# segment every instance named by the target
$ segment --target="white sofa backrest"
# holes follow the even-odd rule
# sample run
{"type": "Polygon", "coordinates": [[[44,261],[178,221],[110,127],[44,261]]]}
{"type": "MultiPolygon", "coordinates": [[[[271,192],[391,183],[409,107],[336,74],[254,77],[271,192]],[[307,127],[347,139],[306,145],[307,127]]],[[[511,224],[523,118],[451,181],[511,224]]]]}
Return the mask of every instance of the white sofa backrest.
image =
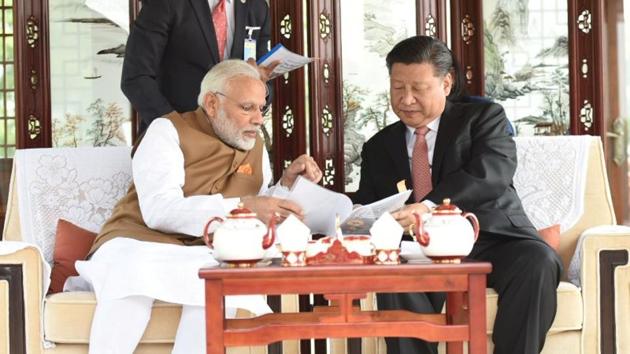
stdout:
{"type": "MultiPolygon", "coordinates": [[[[35,243],[40,246],[47,260],[51,261],[57,218],[64,218],[86,229],[97,232],[109,215],[114,205],[126,192],[131,180],[130,147],[89,147],[85,148],[57,148],[18,150],[15,157],[4,231],[4,240],[22,240],[35,243]]],[[[603,159],[602,145],[599,137],[583,136],[557,136],[547,137],[515,138],[519,162],[514,181],[527,213],[537,227],[541,228],[558,223],[562,225],[560,252],[566,267],[575,249],[576,242],[581,232],[586,228],[602,224],[615,224],[615,219],[603,159]]]]}
{"type": "Polygon", "coordinates": [[[51,148],[18,150],[15,155],[9,195],[9,200],[4,232],[5,239],[19,240],[35,244],[40,247],[47,262],[51,263],[52,259],[57,220],[63,218],[90,231],[97,232],[110,215],[115,204],[127,191],[132,180],[131,168],[130,147],[88,147],[84,148],[51,148]]]}

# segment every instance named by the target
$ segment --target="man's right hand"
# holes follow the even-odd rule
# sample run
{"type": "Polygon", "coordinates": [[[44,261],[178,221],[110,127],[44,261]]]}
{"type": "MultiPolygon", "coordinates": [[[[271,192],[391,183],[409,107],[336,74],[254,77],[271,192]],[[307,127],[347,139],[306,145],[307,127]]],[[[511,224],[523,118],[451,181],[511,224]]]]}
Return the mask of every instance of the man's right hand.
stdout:
{"type": "Polygon", "coordinates": [[[273,214],[277,214],[279,218],[277,221],[280,222],[284,221],[290,214],[293,214],[301,220],[304,217],[302,208],[294,202],[289,200],[264,196],[258,196],[254,197],[245,197],[240,199],[244,207],[249,209],[256,213],[258,218],[267,224],[273,214]]]}

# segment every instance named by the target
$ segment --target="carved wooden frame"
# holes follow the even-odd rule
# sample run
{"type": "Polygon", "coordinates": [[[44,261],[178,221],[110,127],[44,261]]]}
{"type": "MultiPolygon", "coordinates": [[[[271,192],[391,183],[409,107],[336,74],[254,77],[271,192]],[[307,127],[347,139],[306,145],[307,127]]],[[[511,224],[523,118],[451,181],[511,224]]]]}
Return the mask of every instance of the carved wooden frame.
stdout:
{"type": "Polygon", "coordinates": [[[345,177],[343,159],[343,113],[342,102],[341,41],[341,26],[340,5],[339,1],[325,0],[308,0],[308,17],[311,27],[308,38],[309,55],[318,59],[309,66],[310,108],[310,148],[311,154],[322,169],[324,175],[322,179],[324,187],[342,192],[345,186],[344,181],[345,177]]]}
{"type": "MultiPolygon", "coordinates": [[[[273,108],[273,162],[274,178],[278,180],[287,164],[302,154],[306,152],[306,125],[305,86],[304,67],[291,72],[286,76],[274,79],[273,108]],[[286,130],[286,126],[291,126],[291,131],[286,130]],[[285,124],[283,128],[283,119],[285,124]]],[[[290,50],[299,54],[304,54],[303,14],[305,10],[301,1],[281,0],[275,0],[271,9],[272,25],[272,43],[280,43],[290,50]]]]}
{"type": "Polygon", "coordinates": [[[51,146],[52,142],[49,57],[48,18],[48,1],[24,0],[16,0],[14,14],[15,53],[16,121],[16,140],[17,148],[44,147],[51,146]]]}

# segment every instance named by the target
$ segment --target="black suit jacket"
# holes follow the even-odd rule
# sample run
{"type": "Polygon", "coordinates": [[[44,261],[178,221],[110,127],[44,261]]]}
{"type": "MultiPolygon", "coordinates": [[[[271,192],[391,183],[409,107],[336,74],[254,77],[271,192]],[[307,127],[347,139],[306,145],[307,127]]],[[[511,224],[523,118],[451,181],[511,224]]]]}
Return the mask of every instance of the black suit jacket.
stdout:
{"type": "MultiPolygon", "coordinates": [[[[134,24],[127,42],[122,72],[121,88],[142,119],[140,131],[144,131],[152,120],[173,111],[183,112],[192,111],[198,107],[197,100],[201,81],[210,68],[219,62],[218,47],[210,9],[207,0],[151,0],[144,4],[134,24]]],[[[246,37],[245,26],[258,26],[262,29],[254,32],[253,36],[257,41],[257,57],[259,58],[267,52],[270,35],[271,20],[268,6],[265,0],[248,0],[244,3],[239,0],[232,0],[234,4],[234,30],[233,43],[230,57],[243,59],[243,44],[246,37]]]]}
{"type": "MultiPolygon", "coordinates": [[[[448,103],[441,117],[432,160],[432,180],[433,190],[424,198],[439,204],[446,198],[450,198],[452,202],[463,210],[472,212],[478,217],[481,231],[515,237],[538,238],[536,231],[524,212],[521,202],[512,184],[512,180],[517,164],[515,143],[508,133],[508,122],[502,106],[492,103],[448,103]]],[[[366,204],[397,193],[396,183],[405,179],[408,188],[413,189],[412,185],[405,135],[406,126],[400,121],[390,125],[378,133],[364,144],[362,152],[361,176],[359,189],[353,198],[355,203],[366,204]]],[[[412,196],[408,202],[414,201],[412,196]]]]}

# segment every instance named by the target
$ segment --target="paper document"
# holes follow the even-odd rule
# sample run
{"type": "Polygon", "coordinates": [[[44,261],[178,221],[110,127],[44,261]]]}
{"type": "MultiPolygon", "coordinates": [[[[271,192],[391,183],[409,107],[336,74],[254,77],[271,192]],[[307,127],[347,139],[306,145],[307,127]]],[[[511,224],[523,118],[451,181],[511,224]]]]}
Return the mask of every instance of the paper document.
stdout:
{"type": "Polygon", "coordinates": [[[353,211],[352,201],[346,195],[329,190],[318,185],[300,176],[296,180],[289,194],[286,198],[295,202],[303,208],[304,214],[304,222],[314,234],[335,235],[335,229],[336,215],[342,222],[341,227],[343,234],[369,234],[369,229],[376,219],[386,212],[392,212],[404,206],[412,191],[404,191],[368,205],[360,206],[353,211]]]}
{"type": "Polygon", "coordinates": [[[289,50],[281,44],[277,44],[266,54],[257,61],[258,66],[265,66],[269,65],[275,61],[280,61],[280,63],[273,71],[270,75],[270,80],[293,70],[301,67],[313,61],[313,59],[295,53],[289,50]]]}
{"type": "Polygon", "coordinates": [[[376,219],[377,219],[386,212],[393,212],[403,207],[410,196],[413,190],[406,190],[398,193],[370,204],[361,206],[353,210],[351,214],[343,220],[341,227],[343,234],[363,234],[368,235],[370,228],[376,219]]]}

